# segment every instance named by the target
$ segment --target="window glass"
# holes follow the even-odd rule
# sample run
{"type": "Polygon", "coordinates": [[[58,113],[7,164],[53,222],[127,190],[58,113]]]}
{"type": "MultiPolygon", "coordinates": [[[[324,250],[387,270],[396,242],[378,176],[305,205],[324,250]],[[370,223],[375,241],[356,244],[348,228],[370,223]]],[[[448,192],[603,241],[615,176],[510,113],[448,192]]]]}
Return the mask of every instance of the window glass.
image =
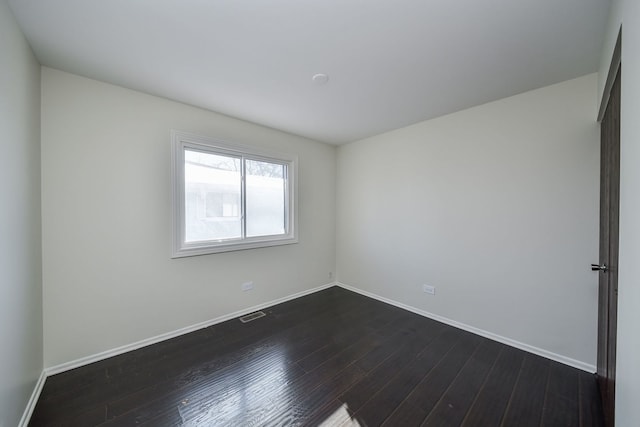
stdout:
{"type": "Polygon", "coordinates": [[[215,240],[236,239],[242,237],[242,226],[240,208],[241,182],[241,159],[196,151],[185,150],[184,155],[185,195],[185,242],[191,242],[215,240]]]}
{"type": "Polygon", "coordinates": [[[285,165],[253,160],[246,160],[245,166],[246,170],[246,218],[247,236],[251,237],[284,234],[285,230],[285,165]]]}

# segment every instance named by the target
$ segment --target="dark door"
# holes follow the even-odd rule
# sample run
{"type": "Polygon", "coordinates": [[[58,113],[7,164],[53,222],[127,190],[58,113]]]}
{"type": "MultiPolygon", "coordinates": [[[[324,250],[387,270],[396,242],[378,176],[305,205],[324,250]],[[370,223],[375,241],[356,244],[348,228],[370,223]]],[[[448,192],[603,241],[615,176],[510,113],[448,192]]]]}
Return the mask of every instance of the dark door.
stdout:
{"type": "Polygon", "coordinates": [[[616,341],[617,319],[619,215],[620,159],[620,70],[617,71],[601,126],[601,165],[600,188],[600,244],[599,265],[593,266],[594,270],[599,270],[599,295],[597,375],[607,426],[614,426],[616,341]]]}

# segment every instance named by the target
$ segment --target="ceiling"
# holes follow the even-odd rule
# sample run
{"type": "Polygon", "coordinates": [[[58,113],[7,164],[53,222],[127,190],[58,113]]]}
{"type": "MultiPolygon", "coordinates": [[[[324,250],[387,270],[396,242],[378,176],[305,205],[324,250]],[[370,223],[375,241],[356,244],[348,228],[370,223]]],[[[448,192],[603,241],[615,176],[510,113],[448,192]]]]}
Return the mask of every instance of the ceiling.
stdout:
{"type": "Polygon", "coordinates": [[[597,71],[600,51],[610,1],[606,0],[160,0],[8,0],[38,59],[43,65],[176,100],[335,145],[345,143],[473,106],[597,71]],[[312,75],[325,72],[330,78],[326,85],[313,84],[312,75]]]}

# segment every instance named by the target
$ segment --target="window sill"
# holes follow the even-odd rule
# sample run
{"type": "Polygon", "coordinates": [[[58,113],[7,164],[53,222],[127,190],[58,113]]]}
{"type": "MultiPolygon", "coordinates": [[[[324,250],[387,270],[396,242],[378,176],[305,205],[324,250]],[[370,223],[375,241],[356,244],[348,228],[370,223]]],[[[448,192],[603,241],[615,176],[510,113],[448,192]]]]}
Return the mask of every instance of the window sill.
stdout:
{"type": "Polygon", "coordinates": [[[298,243],[298,237],[283,238],[279,238],[273,239],[263,239],[251,241],[239,241],[223,243],[213,245],[209,242],[200,245],[196,244],[192,244],[173,251],[172,259],[195,256],[245,250],[268,247],[294,244],[298,243]]]}

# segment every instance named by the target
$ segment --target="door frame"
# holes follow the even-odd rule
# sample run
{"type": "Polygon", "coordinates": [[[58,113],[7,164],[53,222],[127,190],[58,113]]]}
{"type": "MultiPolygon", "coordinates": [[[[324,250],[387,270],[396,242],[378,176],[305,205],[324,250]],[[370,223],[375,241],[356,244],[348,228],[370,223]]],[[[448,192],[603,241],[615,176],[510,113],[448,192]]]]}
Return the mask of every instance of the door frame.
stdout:
{"type": "Polygon", "coordinates": [[[603,95],[600,103],[597,121],[600,122],[603,120],[609,101],[615,80],[616,77],[621,66],[621,54],[622,32],[622,28],[620,28],[618,34],[612,57],[612,60],[608,71],[607,78],[603,91],[603,95]]]}
{"type": "MultiPolygon", "coordinates": [[[[615,417],[615,365],[617,326],[617,309],[614,321],[608,311],[611,306],[610,297],[615,298],[615,303],[617,307],[617,290],[612,293],[609,288],[609,281],[603,291],[602,279],[602,271],[599,275],[598,320],[598,344],[597,377],[606,425],[613,426],[615,417]],[[606,324],[602,326],[603,312],[605,313],[606,324]],[[606,339],[606,348],[602,347],[602,339],[606,339]]],[[[601,101],[598,114],[598,122],[602,123],[610,103],[613,90],[617,78],[621,78],[621,58],[622,28],[620,28],[618,34],[601,101]]],[[[599,221],[603,221],[603,207],[607,208],[606,217],[606,227],[610,227],[611,221],[609,214],[610,204],[601,200],[600,205],[601,212],[599,221]]],[[[605,147],[605,137],[601,132],[601,155],[611,155],[609,146],[605,147]]],[[[609,239],[603,242],[602,230],[600,236],[600,246],[599,263],[605,262],[602,258],[603,243],[609,246],[609,239]]],[[[615,282],[617,282],[617,245],[616,248],[615,265],[610,266],[609,274],[615,274],[615,282]]],[[[609,161],[601,157],[601,175],[605,172],[606,167],[604,161],[609,161]]],[[[619,180],[619,158],[618,156],[617,165],[618,171],[614,174],[619,180]]],[[[614,232],[618,234],[614,240],[619,241],[619,232],[616,225],[614,232]]],[[[620,119],[619,115],[620,111],[618,104],[617,113],[618,124],[620,119]]],[[[601,186],[606,183],[601,176],[601,186]]],[[[619,156],[619,130],[618,132],[618,152],[619,156]]],[[[601,198],[605,194],[601,188],[601,198]]],[[[615,203],[619,203],[619,197],[617,197],[615,203]]],[[[620,218],[615,218],[615,225],[620,218]]],[[[610,252],[611,248],[607,248],[606,253],[610,252]]],[[[600,229],[604,226],[601,222],[600,229]]]]}

